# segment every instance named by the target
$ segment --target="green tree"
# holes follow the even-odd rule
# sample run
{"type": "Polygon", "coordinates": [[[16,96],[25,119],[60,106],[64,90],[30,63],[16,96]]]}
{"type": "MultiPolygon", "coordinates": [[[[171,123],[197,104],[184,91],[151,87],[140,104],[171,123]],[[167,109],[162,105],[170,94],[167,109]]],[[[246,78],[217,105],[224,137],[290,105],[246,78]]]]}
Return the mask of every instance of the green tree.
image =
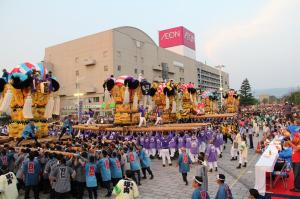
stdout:
{"type": "Polygon", "coordinates": [[[265,97],[262,101],[263,104],[267,104],[269,100],[266,98],[265,97]]]}
{"type": "Polygon", "coordinates": [[[269,99],[269,103],[272,104],[276,104],[280,101],[279,100],[276,96],[270,96],[269,99]]]}
{"type": "Polygon", "coordinates": [[[291,103],[294,103],[296,105],[300,105],[300,90],[296,91],[295,91],[291,93],[287,96],[285,97],[285,101],[287,101],[291,103]]]}
{"type": "Polygon", "coordinates": [[[253,97],[250,84],[248,79],[247,78],[242,82],[241,87],[239,93],[240,91],[240,105],[244,106],[249,105],[255,105],[257,102],[257,100],[253,97]]]}

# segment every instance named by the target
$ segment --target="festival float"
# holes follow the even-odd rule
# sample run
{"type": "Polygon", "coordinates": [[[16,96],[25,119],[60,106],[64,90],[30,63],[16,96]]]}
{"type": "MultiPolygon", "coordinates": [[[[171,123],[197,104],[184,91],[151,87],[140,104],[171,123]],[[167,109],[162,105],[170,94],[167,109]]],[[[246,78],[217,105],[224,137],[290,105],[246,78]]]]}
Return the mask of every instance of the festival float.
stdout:
{"type": "Polygon", "coordinates": [[[218,95],[216,91],[210,90],[206,90],[201,94],[202,100],[204,104],[204,110],[205,114],[215,114],[219,112],[218,105],[218,95]]]}
{"type": "Polygon", "coordinates": [[[139,105],[138,103],[142,98],[145,103],[147,103],[148,93],[149,87],[150,89],[150,84],[144,79],[140,79],[140,81],[130,76],[121,76],[116,79],[112,77],[108,78],[103,84],[104,90],[104,105],[105,107],[109,106],[109,108],[115,108],[114,119],[114,124],[121,125],[128,125],[138,123],[139,119],[139,115],[138,111],[139,105]]]}
{"type": "Polygon", "coordinates": [[[137,79],[131,76],[123,75],[116,78],[112,76],[105,80],[103,84],[104,92],[104,101],[101,106],[104,110],[113,110],[114,114],[114,124],[78,125],[72,127],[77,130],[89,130],[93,132],[105,131],[114,132],[152,131],[180,131],[188,128],[192,129],[207,125],[210,123],[189,123],[188,127],[183,123],[178,124],[178,119],[181,122],[187,121],[186,119],[194,119],[198,120],[210,118],[216,118],[223,119],[235,117],[236,113],[219,113],[218,104],[218,92],[211,90],[207,90],[201,93],[195,88],[193,83],[183,84],[185,83],[176,83],[172,80],[165,82],[149,82],[140,75],[137,79]],[[136,127],[135,125],[139,123],[140,117],[139,109],[142,105],[146,109],[146,113],[145,117],[150,124],[156,120],[157,109],[160,110],[164,125],[154,126],[149,126],[146,128],[136,127]]]}
{"type": "Polygon", "coordinates": [[[239,99],[238,95],[236,91],[232,89],[231,89],[228,91],[223,95],[224,101],[225,112],[228,113],[236,113],[238,111],[239,103],[239,99]]]}
{"type": "Polygon", "coordinates": [[[200,96],[193,83],[184,84],[182,83],[176,83],[172,80],[165,82],[155,82],[151,83],[142,77],[140,75],[138,79],[131,76],[127,76],[120,76],[115,79],[113,76],[108,78],[103,84],[104,92],[104,103],[102,104],[102,108],[115,108],[114,119],[114,125],[124,125],[137,124],[139,121],[139,108],[142,104],[147,110],[147,119],[153,121],[156,119],[156,110],[159,109],[164,123],[175,123],[177,120],[190,118],[194,115],[201,115],[205,113],[217,113],[217,98],[213,92],[205,92],[209,103],[205,104],[206,96],[202,102],[200,102],[200,96]]]}
{"type": "Polygon", "coordinates": [[[29,121],[34,121],[36,128],[37,126],[36,136],[40,138],[43,137],[48,136],[48,122],[52,117],[52,115],[59,115],[60,107],[60,99],[57,91],[59,90],[59,83],[51,73],[48,73],[47,68],[41,63],[34,65],[30,63],[23,63],[11,70],[7,82],[5,78],[0,78],[0,112],[10,116],[11,118],[8,128],[8,133],[9,137],[17,138],[21,137],[24,128],[29,121]]]}

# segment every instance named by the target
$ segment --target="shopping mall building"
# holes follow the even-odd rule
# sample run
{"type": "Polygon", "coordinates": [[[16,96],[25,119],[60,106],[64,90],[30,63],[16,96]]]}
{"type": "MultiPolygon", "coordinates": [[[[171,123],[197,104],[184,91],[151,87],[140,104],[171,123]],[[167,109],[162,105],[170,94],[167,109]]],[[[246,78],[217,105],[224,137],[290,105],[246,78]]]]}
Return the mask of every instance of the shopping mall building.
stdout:
{"type": "Polygon", "coordinates": [[[148,35],[141,30],[133,27],[124,26],[87,36],[46,48],[44,61],[47,65],[51,65],[51,69],[54,75],[59,79],[61,86],[60,92],[61,98],[61,110],[63,115],[76,112],[76,108],[80,100],[83,105],[83,111],[89,110],[87,108],[99,109],[103,98],[104,91],[102,85],[105,80],[112,74],[116,77],[123,75],[130,75],[136,77],[141,73],[148,81],[160,81],[172,79],[178,82],[194,82],[197,87],[206,89],[209,88],[219,90],[220,86],[220,73],[223,90],[229,89],[229,74],[214,68],[196,60],[195,43],[195,38],[194,34],[182,26],[161,31],[159,31],[159,45],[148,35]]]}

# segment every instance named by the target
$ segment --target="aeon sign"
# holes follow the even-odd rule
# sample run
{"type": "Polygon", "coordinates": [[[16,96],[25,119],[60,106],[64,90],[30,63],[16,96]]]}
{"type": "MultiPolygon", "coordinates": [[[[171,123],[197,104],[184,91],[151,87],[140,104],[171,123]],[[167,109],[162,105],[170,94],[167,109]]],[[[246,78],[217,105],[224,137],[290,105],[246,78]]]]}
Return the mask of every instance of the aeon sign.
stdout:
{"type": "Polygon", "coordinates": [[[165,30],[159,31],[159,46],[163,48],[166,48],[176,46],[183,45],[192,49],[195,50],[195,38],[194,33],[193,33],[182,26],[178,27],[177,27],[165,30]]]}

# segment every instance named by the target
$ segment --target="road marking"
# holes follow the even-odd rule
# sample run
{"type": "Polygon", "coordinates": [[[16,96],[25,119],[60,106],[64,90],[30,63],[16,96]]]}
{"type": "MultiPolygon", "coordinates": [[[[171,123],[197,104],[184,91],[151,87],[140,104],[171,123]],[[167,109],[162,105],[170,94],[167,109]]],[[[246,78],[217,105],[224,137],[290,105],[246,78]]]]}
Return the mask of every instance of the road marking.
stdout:
{"type": "MultiPolygon", "coordinates": [[[[232,190],[232,188],[245,173],[246,173],[247,169],[244,169],[237,178],[231,185],[230,187],[232,190]]],[[[257,156],[259,154],[255,154],[250,161],[249,163],[248,161],[248,165],[250,165],[257,156]]]]}

